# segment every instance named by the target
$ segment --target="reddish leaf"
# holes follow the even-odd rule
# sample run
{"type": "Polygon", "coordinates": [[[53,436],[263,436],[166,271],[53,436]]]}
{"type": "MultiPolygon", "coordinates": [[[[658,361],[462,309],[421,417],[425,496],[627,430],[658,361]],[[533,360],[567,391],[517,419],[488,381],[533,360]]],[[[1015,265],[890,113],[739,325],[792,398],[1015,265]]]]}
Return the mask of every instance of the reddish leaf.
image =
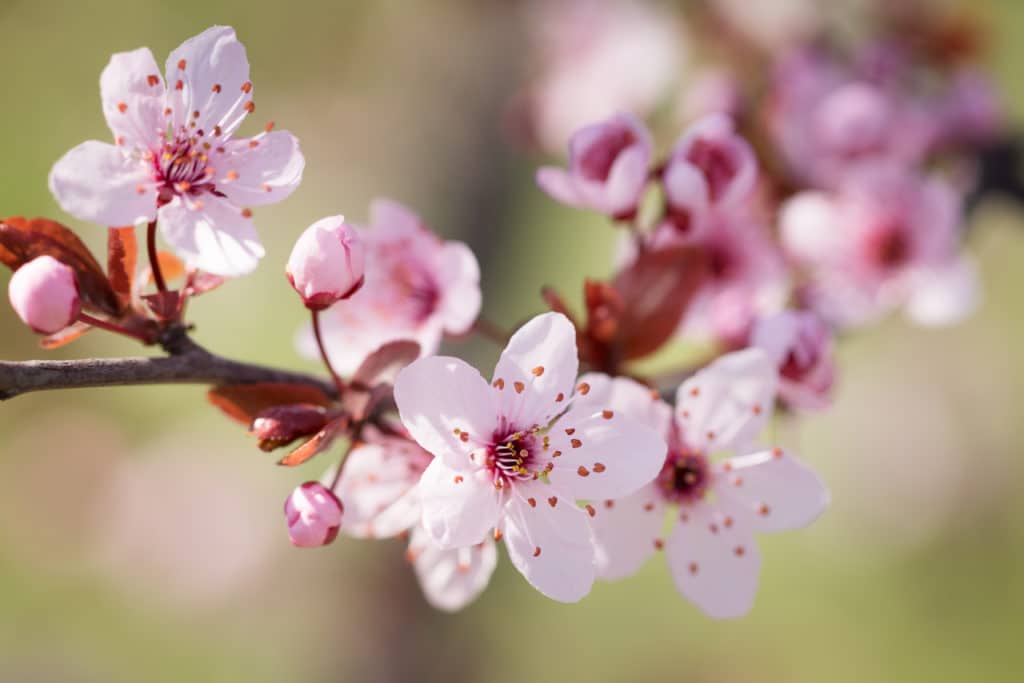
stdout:
{"type": "Polygon", "coordinates": [[[177,320],[182,309],[182,299],[179,291],[165,291],[143,296],[141,297],[151,311],[159,320],[166,321],[177,320]]]}
{"type": "Polygon", "coordinates": [[[43,337],[40,341],[40,346],[45,349],[50,350],[56,349],[64,346],[76,340],[94,328],[90,325],[82,322],[77,322],[54,334],[43,337]]]}
{"type": "Polygon", "coordinates": [[[110,228],[108,232],[108,280],[124,311],[131,304],[137,263],[137,240],[134,226],[133,227],[110,228]]]}
{"type": "Polygon", "coordinates": [[[328,448],[339,434],[348,426],[348,418],[340,417],[329,423],[311,439],[280,460],[277,464],[285,466],[292,467],[300,465],[328,448]]]}
{"type": "Polygon", "coordinates": [[[393,383],[395,378],[400,371],[419,357],[421,350],[420,345],[416,342],[408,340],[399,340],[386,343],[367,356],[353,375],[352,384],[368,388],[381,383],[393,383]]]}
{"type": "Polygon", "coordinates": [[[189,274],[189,277],[183,293],[187,296],[192,297],[201,295],[211,291],[217,288],[227,281],[227,278],[206,273],[194,272],[189,274]]]}
{"type": "Polygon", "coordinates": [[[76,272],[81,298],[86,306],[112,316],[118,316],[121,312],[118,298],[100,265],[74,232],[61,224],[44,218],[12,217],[0,220],[0,260],[13,270],[39,256],[48,255],[71,267],[76,272]]]}
{"type": "Polygon", "coordinates": [[[268,451],[288,445],[300,437],[312,435],[319,431],[326,425],[327,416],[325,407],[309,404],[291,404],[269,408],[259,413],[250,427],[250,433],[258,438],[258,445],[261,450],[268,451]]]}
{"type": "Polygon", "coordinates": [[[244,384],[220,385],[209,390],[207,394],[208,400],[223,411],[228,416],[249,428],[260,413],[276,406],[302,403],[325,407],[330,407],[332,401],[322,390],[309,384],[287,383],[256,383],[244,384]]]}

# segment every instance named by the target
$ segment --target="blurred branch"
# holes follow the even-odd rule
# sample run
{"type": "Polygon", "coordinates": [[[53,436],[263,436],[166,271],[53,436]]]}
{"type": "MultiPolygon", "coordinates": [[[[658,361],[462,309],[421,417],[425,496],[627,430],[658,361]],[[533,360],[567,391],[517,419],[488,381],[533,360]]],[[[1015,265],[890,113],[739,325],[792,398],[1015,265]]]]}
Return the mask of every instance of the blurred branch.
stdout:
{"type": "Polygon", "coordinates": [[[310,375],[227,359],[211,353],[190,339],[182,327],[167,330],[160,343],[169,356],[153,358],[140,357],[107,359],[90,359],[59,361],[0,361],[0,402],[29,392],[62,389],[183,383],[181,384],[247,384],[264,382],[308,384],[319,388],[329,396],[336,397],[338,392],[332,383],[310,375]]]}

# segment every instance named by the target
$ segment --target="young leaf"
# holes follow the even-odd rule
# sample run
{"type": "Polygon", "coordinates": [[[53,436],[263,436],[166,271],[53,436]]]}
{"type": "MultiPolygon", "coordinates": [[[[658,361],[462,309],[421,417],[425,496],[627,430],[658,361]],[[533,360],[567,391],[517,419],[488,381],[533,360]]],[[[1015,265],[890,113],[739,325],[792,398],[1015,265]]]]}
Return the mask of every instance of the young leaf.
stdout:
{"type": "Polygon", "coordinates": [[[111,286],[116,295],[123,311],[130,306],[133,293],[137,262],[137,245],[135,227],[123,227],[121,228],[110,228],[108,232],[108,278],[111,286]]]}
{"type": "Polygon", "coordinates": [[[220,385],[208,390],[207,399],[231,418],[249,428],[260,413],[270,408],[283,405],[304,403],[327,408],[333,402],[323,391],[312,385],[289,383],[255,383],[249,384],[220,385]]]}
{"type": "Polygon", "coordinates": [[[367,388],[383,383],[393,383],[395,378],[400,371],[419,357],[421,349],[419,343],[408,340],[399,340],[386,343],[367,356],[352,377],[352,384],[367,388]]]}

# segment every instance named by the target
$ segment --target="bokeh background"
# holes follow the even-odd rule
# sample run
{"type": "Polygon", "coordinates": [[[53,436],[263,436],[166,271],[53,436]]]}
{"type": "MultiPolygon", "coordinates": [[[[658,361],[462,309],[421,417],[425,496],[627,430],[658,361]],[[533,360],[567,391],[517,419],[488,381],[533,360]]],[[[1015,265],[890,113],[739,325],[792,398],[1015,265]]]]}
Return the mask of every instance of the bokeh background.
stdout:
{"type": "MultiPolygon", "coordinates": [[[[760,539],[765,558],[761,592],[752,615],[739,621],[711,622],[676,594],[663,561],[652,561],[632,580],[600,585],[578,606],[547,601],[503,561],[487,593],[457,616],[437,613],[424,604],[399,542],[340,541],[322,551],[293,550],[287,539],[280,503],[299,481],[318,477],[328,463],[315,460],[297,471],[282,471],[237,427],[206,406],[202,387],[160,387],[27,395],[0,406],[0,681],[6,683],[152,681],[618,681],[1020,681],[1024,675],[1024,448],[1024,314],[1024,214],[1009,202],[987,201],[972,215],[971,248],[981,263],[986,299],[968,323],[947,330],[921,330],[895,318],[842,343],[840,396],[832,412],[797,423],[777,424],[778,435],[822,471],[834,494],[831,511],[808,531],[760,539]]],[[[103,1],[0,0],[0,214],[63,216],[45,187],[51,163],[80,140],[107,137],[98,101],[98,75],[112,53],[148,44],[160,61],[177,43],[216,22],[234,25],[248,49],[259,105],[250,133],[270,119],[299,135],[308,161],[304,183],[289,201],[256,213],[268,253],[260,270],[191,306],[199,342],[236,357],[316,372],[293,348],[294,333],[306,316],[282,275],[292,240],[314,219],[340,211],[360,222],[372,197],[391,196],[417,209],[439,234],[468,241],[482,262],[486,317],[510,326],[542,307],[538,288],[547,282],[575,295],[581,277],[608,275],[614,236],[603,220],[554,205],[532,185],[532,170],[545,159],[509,144],[507,105],[529,70],[528,27],[520,3],[499,1],[256,2],[252,0],[103,1]]],[[[984,22],[986,63],[1004,93],[1013,125],[1024,115],[1024,5],[1016,0],[976,0],[962,5],[984,22]]],[[[5,304],[0,307],[0,358],[25,360],[45,354],[5,304]]],[[[139,353],[132,344],[97,333],[50,355],[63,358],[139,353]]],[[[486,367],[498,354],[487,342],[453,342],[450,349],[486,367]]],[[[97,247],[104,231],[68,220],[97,247]]]]}

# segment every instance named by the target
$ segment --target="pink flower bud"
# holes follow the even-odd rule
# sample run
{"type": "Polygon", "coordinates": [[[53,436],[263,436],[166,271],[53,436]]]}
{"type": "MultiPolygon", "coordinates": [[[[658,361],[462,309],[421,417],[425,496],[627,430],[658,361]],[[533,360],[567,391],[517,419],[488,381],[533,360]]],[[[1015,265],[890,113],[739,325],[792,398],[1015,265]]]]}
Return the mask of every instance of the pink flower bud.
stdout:
{"type": "Polygon", "coordinates": [[[337,535],[342,519],[343,505],[332,491],[319,482],[309,481],[296,488],[286,501],[284,508],[288,523],[290,539],[296,547],[318,547],[331,543],[337,535]]]}
{"type": "Polygon", "coordinates": [[[13,308],[26,325],[41,334],[53,334],[72,324],[80,314],[80,301],[75,273],[70,267],[50,256],[45,255],[36,258],[20,267],[11,278],[9,285],[9,297],[13,308]]]}
{"type": "Polygon", "coordinates": [[[293,249],[286,268],[286,273],[289,281],[302,298],[307,308],[316,311],[322,310],[356,293],[364,283],[364,246],[352,227],[344,222],[344,216],[332,216],[320,220],[313,224],[300,236],[293,249]]]}
{"type": "Polygon", "coordinates": [[[786,405],[796,410],[809,411],[821,410],[829,405],[835,374],[833,351],[833,335],[826,323],[816,314],[810,311],[788,310],[758,321],[751,336],[751,346],[764,349],[773,359],[779,371],[779,396],[786,405]]]}

